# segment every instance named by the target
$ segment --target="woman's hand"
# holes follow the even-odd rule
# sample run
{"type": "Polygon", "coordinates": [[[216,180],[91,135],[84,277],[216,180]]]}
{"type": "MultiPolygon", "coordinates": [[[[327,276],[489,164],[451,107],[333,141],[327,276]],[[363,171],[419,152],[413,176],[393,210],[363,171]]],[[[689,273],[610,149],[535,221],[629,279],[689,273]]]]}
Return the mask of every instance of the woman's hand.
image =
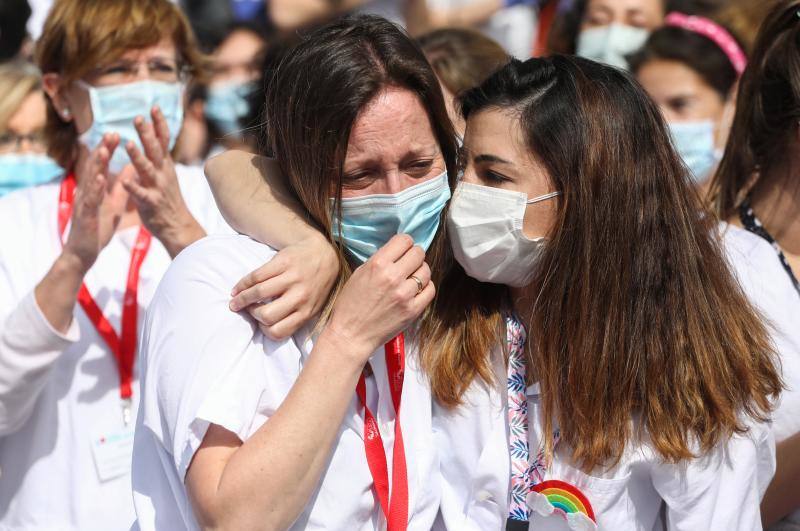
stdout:
{"type": "Polygon", "coordinates": [[[231,311],[246,309],[256,321],[264,334],[275,339],[282,339],[291,336],[301,327],[320,312],[327,299],[339,272],[339,263],[336,252],[327,240],[319,233],[311,237],[288,247],[281,251],[269,262],[246,276],[237,283],[232,292],[231,311]]]}
{"type": "Polygon", "coordinates": [[[367,356],[357,361],[365,362],[377,348],[389,341],[418,318],[434,298],[435,292],[430,269],[425,260],[425,252],[415,244],[409,235],[399,235],[394,237],[365,263],[356,270],[343,289],[336,302],[333,314],[323,334],[333,334],[344,340],[343,344],[351,345],[354,355],[367,356]]]}
{"type": "Polygon", "coordinates": [[[181,250],[195,241],[205,236],[205,232],[188,210],[180,190],[174,163],[169,152],[169,128],[163,115],[157,106],[151,110],[152,123],[145,121],[143,117],[137,117],[134,122],[144,150],[143,154],[132,140],[125,146],[136,172],[125,172],[121,175],[123,184],[134,200],[143,223],[154,236],[160,240],[172,257],[176,256],[181,250]]]}
{"type": "Polygon", "coordinates": [[[90,154],[83,167],[77,169],[79,176],[74,198],[69,234],[61,254],[73,263],[77,263],[84,274],[91,268],[100,252],[110,241],[118,225],[129,196],[118,181],[111,182],[108,173],[108,163],[119,142],[119,136],[115,134],[107,134],[90,154]]]}

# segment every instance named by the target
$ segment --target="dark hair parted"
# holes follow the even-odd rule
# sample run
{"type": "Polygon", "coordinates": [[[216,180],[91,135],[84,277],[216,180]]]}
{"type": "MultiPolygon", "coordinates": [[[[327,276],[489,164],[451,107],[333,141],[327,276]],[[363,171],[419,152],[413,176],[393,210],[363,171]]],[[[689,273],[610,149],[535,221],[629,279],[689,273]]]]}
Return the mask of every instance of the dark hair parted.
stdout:
{"type": "MultiPolygon", "coordinates": [[[[285,54],[267,84],[265,124],[268,155],[276,157],[292,191],[313,220],[338,249],[342,272],[323,315],[323,321],[329,315],[333,302],[350,274],[344,248],[333,237],[333,213],[340,209],[344,164],[350,133],[361,111],[386,87],[400,87],[413,92],[426,110],[433,131],[447,166],[451,189],[456,181],[456,140],[437,78],[419,47],[397,26],[380,17],[368,15],[355,15],[344,18],[311,32],[285,54]]],[[[443,405],[456,405],[475,377],[492,382],[489,352],[498,344],[500,329],[499,310],[484,312],[477,295],[463,294],[464,305],[454,306],[440,302],[452,286],[472,285],[460,268],[453,268],[450,248],[444,234],[445,225],[443,221],[426,257],[440,295],[424,316],[420,332],[421,360],[430,377],[433,394],[443,405]]],[[[495,297],[494,309],[501,306],[495,297]]]]}
{"type": "MultiPolygon", "coordinates": [[[[651,61],[660,60],[680,62],[698,74],[708,86],[715,90],[723,101],[727,100],[738,78],[737,73],[728,57],[719,46],[710,39],[698,33],[677,27],[665,26],[654,31],[648,39],[643,48],[628,58],[631,70],[635,74],[645,65],[651,61]]],[[[731,35],[744,51],[744,45],[729,31],[731,35]]]]}
{"type": "Polygon", "coordinates": [[[733,216],[745,193],[757,193],[758,189],[775,185],[762,177],[786,162],[797,134],[800,117],[800,0],[782,0],[777,2],[765,20],[758,34],[752,55],[740,82],[736,110],[724,156],[711,183],[710,195],[717,215],[724,219],[733,216]]]}
{"type": "Polygon", "coordinates": [[[746,431],[743,414],[763,421],[781,387],[768,331],[727,267],[712,217],[703,212],[700,199],[685,176],[685,169],[673,149],[659,110],[629,74],[582,58],[556,55],[549,58],[514,61],[461,98],[465,118],[490,108],[515,113],[531,153],[547,169],[556,190],[562,191],[555,223],[532,284],[535,301],[530,324],[531,352],[529,361],[541,386],[546,433],[551,433],[555,421],[577,464],[586,469],[617,463],[629,441],[647,438],[666,461],[676,462],[709,450],[732,434],[746,431]]]}

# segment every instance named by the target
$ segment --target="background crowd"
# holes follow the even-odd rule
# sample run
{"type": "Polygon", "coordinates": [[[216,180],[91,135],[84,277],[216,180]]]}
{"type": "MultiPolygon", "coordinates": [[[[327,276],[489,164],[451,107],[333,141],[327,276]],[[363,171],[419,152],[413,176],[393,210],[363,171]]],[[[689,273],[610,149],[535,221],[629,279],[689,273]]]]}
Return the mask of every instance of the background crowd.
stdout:
{"type": "MultiPolygon", "coordinates": [[[[523,59],[556,53],[580,56],[630,71],[660,109],[693,184],[722,219],[742,218],[740,224],[763,228],[755,213],[791,195],[798,202],[800,184],[773,179],[727,184],[713,179],[752,161],[732,150],[747,140],[737,127],[737,97],[761,25],[778,0],[182,0],[175,2],[190,24],[184,28],[166,12],[143,10],[139,24],[162,36],[155,46],[146,32],[115,33],[116,22],[94,43],[81,23],[103,25],[103,19],[90,20],[99,0],[0,0],[0,196],[19,194],[32,187],[49,186],[53,192],[43,208],[33,197],[0,204],[0,347],[0,530],[36,529],[43,510],[56,530],[61,516],[80,529],[124,529],[132,520],[129,470],[119,471],[112,458],[101,467],[97,456],[78,449],[81,433],[95,433],[95,420],[118,408],[121,393],[125,416],[136,410],[138,396],[130,391],[133,363],[129,312],[130,278],[120,278],[133,248],[152,255],[142,272],[138,301],[145,307],[168,264],[182,249],[207,234],[229,231],[201,174],[207,159],[231,148],[256,153],[264,146],[265,81],[297,40],[312,29],[351,12],[376,13],[402,26],[419,44],[439,80],[456,133],[463,139],[466,122],[457,109],[456,96],[478,85],[512,57],[523,59]],[[72,221],[69,236],[62,241],[71,212],[89,209],[108,182],[92,178],[104,163],[120,171],[119,188],[135,197],[136,209],[120,215],[72,221]],[[160,107],[144,122],[133,122],[124,109],[135,93],[160,107]],[[36,224],[50,207],[58,215],[59,233],[40,232],[36,224]],[[90,309],[99,307],[96,312],[116,315],[103,333],[90,309]],[[79,323],[71,319],[76,298],[87,313],[79,323]],[[101,366],[110,349],[118,364],[101,366]],[[63,194],[78,187],[74,206],[63,194]],[[111,480],[120,480],[117,491],[104,490],[111,480]],[[119,505],[109,504],[106,495],[126,500],[119,505]],[[64,406],[64,397],[75,395],[75,405],[64,406]],[[84,380],[76,388],[71,382],[76,373],[84,380]]],[[[778,448],[777,483],[762,510],[765,525],[780,529],[800,529],[800,499],[791,490],[800,491],[800,420],[800,400],[789,372],[783,374],[789,397],[776,417],[778,448]]],[[[774,295],[784,329],[778,341],[792,355],[800,356],[800,342],[790,324],[800,325],[797,276],[800,238],[796,221],[763,236],[780,251],[779,276],[788,272],[793,289],[774,295]]],[[[739,126],[758,130],[766,146],[776,138],[767,102],[760,102],[767,110],[739,126]]],[[[800,368],[800,359],[782,359],[785,370],[800,368]]],[[[764,55],[758,67],[768,72],[773,57],[764,55]]],[[[117,428],[108,423],[100,430],[105,438],[117,428]]]]}

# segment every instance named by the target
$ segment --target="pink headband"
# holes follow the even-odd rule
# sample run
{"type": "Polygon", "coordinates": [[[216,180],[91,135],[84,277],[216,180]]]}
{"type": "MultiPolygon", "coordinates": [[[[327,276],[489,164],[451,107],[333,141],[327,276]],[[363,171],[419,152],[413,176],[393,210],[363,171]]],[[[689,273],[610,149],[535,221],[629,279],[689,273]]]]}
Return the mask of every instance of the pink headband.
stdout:
{"type": "Polygon", "coordinates": [[[728,31],[718,24],[707,18],[698,16],[690,16],[682,13],[672,12],[665,19],[665,25],[669,26],[678,27],[699,34],[713,41],[726,55],[739,76],[744,72],[747,62],[746,56],[741,48],[728,31]]]}

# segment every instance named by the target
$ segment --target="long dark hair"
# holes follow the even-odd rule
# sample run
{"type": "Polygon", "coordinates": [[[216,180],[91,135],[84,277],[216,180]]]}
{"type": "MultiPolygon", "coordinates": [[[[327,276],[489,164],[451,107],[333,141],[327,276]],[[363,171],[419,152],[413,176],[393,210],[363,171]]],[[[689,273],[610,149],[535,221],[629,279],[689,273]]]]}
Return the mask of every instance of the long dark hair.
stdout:
{"type": "MultiPolygon", "coordinates": [[[[267,87],[265,120],[268,155],[276,157],[291,189],[308,214],[338,249],[342,272],[323,317],[328,315],[337,294],[351,273],[342,245],[333,238],[333,216],[341,202],[343,168],[350,132],[361,110],[386,86],[404,87],[416,94],[425,109],[447,166],[451,189],[456,181],[456,137],[447,113],[439,82],[421,50],[402,29],[380,17],[359,15],[344,18],[307,34],[289,51],[274,70],[267,87]],[[329,204],[332,193],[335,197],[333,209],[329,204]]],[[[499,297],[487,296],[493,311],[485,312],[484,289],[459,293],[461,304],[450,306],[448,296],[454,287],[477,284],[454,267],[449,244],[444,233],[446,224],[441,221],[439,231],[427,253],[427,259],[440,294],[423,319],[420,335],[422,365],[429,374],[433,394],[444,405],[458,404],[464,391],[476,377],[492,382],[489,354],[499,340],[499,297]]]]}
{"type": "Polygon", "coordinates": [[[758,35],[752,56],[740,82],[736,112],[724,156],[711,185],[710,193],[715,211],[723,219],[731,218],[746,193],[757,193],[758,189],[775,185],[760,177],[769,173],[771,169],[785,163],[797,132],[800,119],[800,0],[783,0],[778,2],[765,20],[758,35]]]}
{"type": "Polygon", "coordinates": [[[644,435],[633,430],[636,417],[659,454],[671,462],[693,457],[693,447],[706,451],[733,433],[746,431],[741,412],[764,421],[781,386],[767,329],[726,266],[712,217],[706,214],[671,143],[660,112],[639,85],[625,72],[580,58],[556,55],[545,59],[515,60],[461,99],[465,118],[488,108],[508,109],[517,115],[530,152],[546,167],[556,189],[562,192],[556,221],[532,284],[536,301],[531,322],[531,365],[541,386],[547,434],[556,421],[577,462],[586,469],[618,462],[628,441],[644,435]]]}

